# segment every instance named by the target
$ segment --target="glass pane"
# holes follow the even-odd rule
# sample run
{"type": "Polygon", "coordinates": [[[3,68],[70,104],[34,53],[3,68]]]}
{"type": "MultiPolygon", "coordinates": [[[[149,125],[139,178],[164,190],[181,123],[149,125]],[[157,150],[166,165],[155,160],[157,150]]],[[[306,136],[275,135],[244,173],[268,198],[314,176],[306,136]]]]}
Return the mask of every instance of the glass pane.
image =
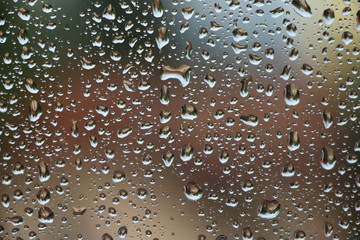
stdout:
{"type": "Polygon", "coordinates": [[[90,239],[174,239],[215,240],[238,239],[246,240],[277,239],[359,239],[360,181],[358,154],[360,150],[359,127],[359,45],[360,13],[358,0],[220,0],[171,0],[78,1],[2,0],[0,7],[0,131],[1,171],[0,239],[90,239]]]}

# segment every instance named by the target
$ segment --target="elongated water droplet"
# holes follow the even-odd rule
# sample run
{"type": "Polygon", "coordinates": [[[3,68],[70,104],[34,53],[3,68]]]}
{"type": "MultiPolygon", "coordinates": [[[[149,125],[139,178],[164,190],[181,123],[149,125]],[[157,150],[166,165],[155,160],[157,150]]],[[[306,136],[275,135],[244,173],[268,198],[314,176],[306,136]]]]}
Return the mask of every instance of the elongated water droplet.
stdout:
{"type": "Polygon", "coordinates": [[[334,229],[331,223],[327,222],[325,222],[323,226],[324,234],[326,237],[330,237],[332,234],[334,229]]]}
{"type": "Polygon", "coordinates": [[[158,27],[157,33],[156,42],[159,49],[160,50],[168,44],[170,40],[170,34],[168,28],[164,27],[160,27],[159,29],[158,27]]]}
{"type": "Polygon", "coordinates": [[[293,106],[297,105],[300,101],[300,93],[296,85],[294,84],[290,84],[286,85],[284,93],[285,99],[286,104],[292,106],[293,106]]]}
{"type": "Polygon", "coordinates": [[[300,139],[298,135],[299,135],[297,131],[293,131],[292,133],[291,131],[288,137],[288,148],[290,151],[294,151],[298,149],[299,149],[300,145],[300,139]]]}
{"type": "Polygon", "coordinates": [[[42,109],[40,105],[36,100],[32,100],[30,106],[29,113],[29,117],[30,121],[35,122],[39,119],[42,114],[42,109]]]}
{"type": "Polygon", "coordinates": [[[159,18],[163,16],[163,11],[164,13],[162,2],[161,0],[153,0],[152,7],[152,9],[154,17],[159,18]]]}
{"type": "Polygon", "coordinates": [[[312,17],[312,13],[311,8],[306,1],[307,0],[292,0],[292,4],[296,12],[303,17],[312,17]]]}
{"type": "Polygon", "coordinates": [[[336,162],[336,158],[335,157],[332,149],[328,147],[323,147],[325,148],[322,148],[321,160],[320,161],[322,167],[327,170],[330,170],[334,168],[336,162]]]}
{"type": "Polygon", "coordinates": [[[333,123],[333,120],[332,115],[330,111],[325,110],[322,115],[323,119],[323,122],[325,129],[329,129],[333,123]]]}
{"type": "Polygon", "coordinates": [[[333,9],[329,8],[327,9],[325,9],[323,13],[323,18],[325,22],[327,25],[331,25],[334,22],[335,18],[335,11],[334,13],[333,9]]]}

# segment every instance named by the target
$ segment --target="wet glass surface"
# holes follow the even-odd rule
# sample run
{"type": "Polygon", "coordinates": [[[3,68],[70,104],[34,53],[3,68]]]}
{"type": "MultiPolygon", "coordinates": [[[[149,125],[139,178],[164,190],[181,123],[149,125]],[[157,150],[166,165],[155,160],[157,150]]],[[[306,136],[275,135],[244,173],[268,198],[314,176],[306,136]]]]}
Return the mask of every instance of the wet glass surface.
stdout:
{"type": "Polygon", "coordinates": [[[209,240],[241,239],[245,240],[280,239],[360,239],[359,107],[359,56],[360,4],[359,0],[243,0],[221,0],[77,1],[3,0],[0,5],[0,157],[1,169],[0,239],[103,239],[180,239],[209,240]]]}

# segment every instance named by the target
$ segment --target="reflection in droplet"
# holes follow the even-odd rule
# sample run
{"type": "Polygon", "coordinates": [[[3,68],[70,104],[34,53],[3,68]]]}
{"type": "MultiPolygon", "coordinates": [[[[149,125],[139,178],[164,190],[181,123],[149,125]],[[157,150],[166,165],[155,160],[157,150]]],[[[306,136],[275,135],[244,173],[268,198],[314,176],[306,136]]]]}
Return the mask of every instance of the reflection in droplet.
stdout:
{"type": "Polygon", "coordinates": [[[121,238],[125,238],[127,235],[128,231],[126,226],[123,226],[119,228],[118,231],[118,237],[121,238]]]}
{"type": "Polygon", "coordinates": [[[166,167],[170,167],[174,159],[175,158],[173,153],[169,151],[165,152],[164,152],[162,156],[162,159],[166,167]]]}
{"type": "Polygon", "coordinates": [[[39,203],[43,205],[47,204],[50,200],[50,191],[48,189],[44,188],[42,188],[37,194],[37,196],[36,194],[39,203]]]}
{"type": "Polygon", "coordinates": [[[336,158],[335,157],[332,149],[328,147],[323,147],[325,148],[322,148],[321,160],[320,161],[322,167],[327,170],[330,170],[334,168],[336,162],[336,158]]]}
{"type": "Polygon", "coordinates": [[[40,222],[45,223],[52,223],[54,219],[54,213],[50,208],[43,206],[45,207],[41,207],[38,212],[38,217],[40,222]]]}
{"type": "Polygon", "coordinates": [[[304,231],[302,230],[296,230],[294,233],[294,240],[304,240],[306,239],[306,235],[304,231]]]}
{"type": "Polygon", "coordinates": [[[268,219],[272,219],[278,216],[280,212],[280,203],[276,200],[264,200],[262,204],[258,207],[258,216],[262,218],[268,219]]]}
{"type": "Polygon", "coordinates": [[[325,9],[323,13],[323,17],[325,22],[327,25],[331,25],[335,19],[335,11],[334,13],[333,9],[329,8],[327,9],[325,9]]]}
{"type": "Polygon", "coordinates": [[[184,187],[184,193],[186,197],[190,200],[195,201],[199,200],[202,196],[203,194],[202,190],[198,184],[192,181],[192,182],[187,183],[184,187]]]}
{"type": "Polygon", "coordinates": [[[247,228],[242,229],[242,239],[245,240],[253,240],[253,235],[252,231],[250,227],[245,227],[247,228]]]}
{"type": "Polygon", "coordinates": [[[157,33],[156,42],[159,49],[160,50],[169,43],[170,39],[169,40],[170,36],[168,28],[164,27],[160,27],[159,29],[158,27],[157,33]]]}
{"type": "Polygon", "coordinates": [[[115,18],[115,10],[113,6],[111,5],[113,4],[109,4],[104,10],[103,14],[103,18],[107,19],[108,20],[114,20],[115,18]]]}
{"type": "Polygon", "coordinates": [[[296,12],[303,17],[310,17],[312,16],[312,12],[310,7],[306,1],[307,0],[292,0],[292,4],[296,12]]]}
{"type": "Polygon", "coordinates": [[[121,170],[115,170],[112,175],[112,178],[113,182],[117,183],[123,181],[125,178],[125,173],[121,170]]]}
{"type": "Polygon", "coordinates": [[[246,77],[241,80],[241,84],[240,95],[243,97],[247,97],[249,93],[249,86],[252,81],[252,77],[248,76],[250,77],[246,77]]]}
{"type": "Polygon", "coordinates": [[[29,116],[30,121],[34,122],[38,120],[42,114],[42,109],[40,105],[36,100],[32,100],[30,105],[29,116]]]}
{"type": "Polygon", "coordinates": [[[344,45],[349,45],[353,40],[353,34],[351,32],[347,31],[345,31],[342,35],[342,41],[346,44],[344,45]]]}
{"type": "Polygon", "coordinates": [[[234,30],[233,31],[233,37],[234,41],[238,42],[239,41],[244,40],[248,37],[248,33],[242,28],[238,28],[234,30]]]}
{"type": "Polygon", "coordinates": [[[193,119],[197,118],[198,114],[197,110],[195,106],[189,103],[187,103],[183,105],[181,109],[182,109],[181,115],[183,119],[191,120],[195,120],[193,119]]]}
{"type": "Polygon", "coordinates": [[[152,7],[152,9],[154,17],[159,18],[163,16],[163,11],[164,13],[163,8],[162,1],[160,0],[153,0],[152,7]]]}
{"type": "Polygon", "coordinates": [[[294,151],[298,149],[300,146],[300,139],[298,135],[298,132],[297,131],[293,131],[292,133],[291,131],[288,137],[288,148],[290,151],[294,151]]]}
{"type": "Polygon", "coordinates": [[[104,233],[101,238],[101,240],[113,240],[113,237],[107,233],[104,233]]]}
{"type": "Polygon", "coordinates": [[[299,90],[295,84],[287,84],[285,90],[284,94],[285,98],[285,101],[287,105],[294,106],[298,104],[299,104],[300,100],[300,94],[299,90]]]}
{"type": "Polygon", "coordinates": [[[73,215],[76,216],[80,216],[84,215],[87,209],[87,207],[73,207],[73,215]]]}
{"type": "Polygon", "coordinates": [[[332,224],[328,222],[325,222],[323,226],[324,232],[324,234],[326,237],[330,237],[332,234],[334,229],[333,228],[332,224]]]}
{"type": "Polygon", "coordinates": [[[174,78],[179,80],[183,87],[186,87],[190,82],[191,73],[191,69],[190,67],[186,65],[182,65],[176,68],[174,68],[166,65],[162,67],[161,76],[161,80],[166,80],[174,78]]]}
{"type": "Polygon", "coordinates": [[[188,144],[186,145],[181,148],[181,152],[180,157],[183,161],[190,161],[193,155],[194,149],[191,145],[192,144],[188,144]]]}
{"type": "Polygon", "coordinates": [[[325,110],[322,115],[323,119],[323,123],[325,128],[328,129],[330,128],[333,123],[333,120],[332,115],[330,111],[325,110]]]}
{"type": "Polygon", "coordinates": [[[286,164],[282,169],[281,174],[284,177],[291,177],[295,175],[295,166],[291,163],[286,164]]]}

